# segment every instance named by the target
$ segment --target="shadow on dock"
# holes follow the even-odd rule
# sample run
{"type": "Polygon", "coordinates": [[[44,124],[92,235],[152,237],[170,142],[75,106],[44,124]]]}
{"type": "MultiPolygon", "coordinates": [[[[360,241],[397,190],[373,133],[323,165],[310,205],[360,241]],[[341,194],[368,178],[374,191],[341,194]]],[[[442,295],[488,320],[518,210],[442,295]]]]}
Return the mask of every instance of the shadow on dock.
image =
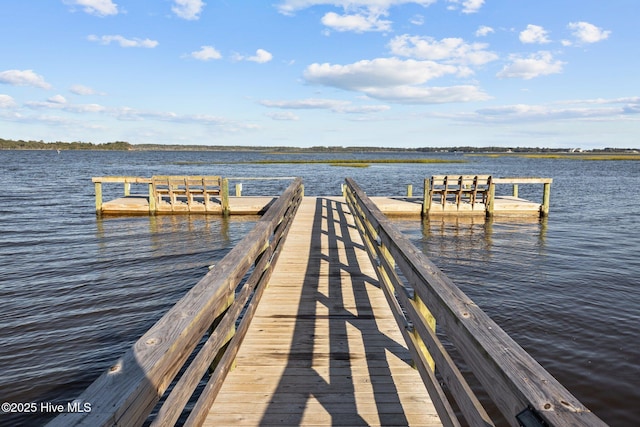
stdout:
{"type": "Polygon", "coordinates": [[[352,242],[350,235],[358,232],[346,219],[348,209],[345,203],[325,198],[317,198],[314,223],[305,277],[297,312],[294,318],[295,324],[289,359],[276,389],[259,425],[272,425],[284,423],[288,425],[301,425],[310,400],[315,399],[331,417],[333,425],[365,426],[372,421],[361,417],[362,410],[356,401],[358,372],[363,366],[367,369],[375,405],[380,418],[380,425],[408,425],[388,361],[389,353],[409,364],[410,360],[407,349],[379,330],[374,315],[367,286],[379,287],[377,278],[361,273],[360,261],[356,255],[355,248],[364,249],[362,245],[352,242]],[[361,334],[366,360],[354,360],[351,347],[354,328],[361,334]],[[322,348],[327,352],[318,352],[318,344],[323,345],[326,339],[329,343],[322,348]],[[329,276],[327,285],[320,284],[320,278],[329,276]],[[328,248],[328,253],[322,253],[322,246],[328,248]],[[322,240],[327,240],[328,244],[322,245],[322,240]],[[301,376],[305,381],[301,385],[301,376]]]}

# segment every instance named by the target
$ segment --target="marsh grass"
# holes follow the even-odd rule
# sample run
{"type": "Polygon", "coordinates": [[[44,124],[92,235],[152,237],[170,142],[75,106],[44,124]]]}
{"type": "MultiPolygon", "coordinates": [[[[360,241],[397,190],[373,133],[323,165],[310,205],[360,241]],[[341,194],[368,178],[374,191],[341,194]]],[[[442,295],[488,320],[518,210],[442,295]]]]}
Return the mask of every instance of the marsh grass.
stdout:
{"type": "Polygon", "coordinates": [[[261,164],[265,165],[272,164],[328,164],[332,166],[357,167],[368,167],[372,164],[425,164],[448,163],[467,163],[467,160],[434,159],[425,158],[420,159],[271,159],[247,161],[227,162],[222,162],[182,161],[175,162],[176,165],[237,164],[261,164]]]}
{"type": "Polygon", "coordinates": [[[330,166],[341,167],[342,167],[365,168],[370,166],[370,164],[368,163],[361,162],[359,163],[329,163],[330,166]]]}
{"type": "Polygon", "coordinates": [[[606,153],[599,154],[589,153],[536,153],[532,154],[516,153],[492,153],[490,154],[472,154],[468,156],[481,156],[493,158],[504,157],[517,157],[533,159],[562,159],[590,161],[636,161],[640,160],[640,153],[626,153],[622,154],[606,153]]]}

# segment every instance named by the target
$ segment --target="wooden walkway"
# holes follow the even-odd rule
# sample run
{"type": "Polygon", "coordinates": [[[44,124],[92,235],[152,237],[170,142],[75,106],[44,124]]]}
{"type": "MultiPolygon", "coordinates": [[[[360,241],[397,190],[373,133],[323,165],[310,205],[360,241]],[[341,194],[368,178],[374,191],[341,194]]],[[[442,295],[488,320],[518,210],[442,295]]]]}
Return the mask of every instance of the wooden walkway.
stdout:
{"type": "Polygon", "coordinates": [[[436,426],[441,424],[419,373],[411,367],[410,356],[378,281],[350,212],[342,197],[305,197],[292,224],[281,255],[236,358],[236,368],[228,374],[204,425],[211,426],[341,425],[356,426],[373,425],[398,426],[405,425],[436,426]]]}

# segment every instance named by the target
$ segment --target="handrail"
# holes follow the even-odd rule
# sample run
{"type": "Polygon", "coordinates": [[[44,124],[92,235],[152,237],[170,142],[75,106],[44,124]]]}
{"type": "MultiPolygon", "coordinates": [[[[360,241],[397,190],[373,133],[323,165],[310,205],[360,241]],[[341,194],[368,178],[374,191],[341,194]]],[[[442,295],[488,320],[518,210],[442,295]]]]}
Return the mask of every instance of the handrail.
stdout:
{"type": "Polygon", "coordinates": [[[263,181],[292,180],[296,177],[284,176],[280,176],[278,177],[227,177],[228,182],[237,181],[241,181],[235,184],[235,197],[241,197],[242,195],[243,185],[243,181],[263,181]]]}
{"type": "Polygon", "coordinates": [[[301,178],[297,178],[284,192],[242,241],[237,245],[125,353],[122,357],[83,392],[77,401],[91,403],[91,412],[62,414],[51,421],[50,426],[96,426],[119,425],[133,426],[144,424],[162,397],[166,399],[152,417],[151,425],[172,425],[179,419],[196,388],[209,369],[212,370],[207,383],[185,421],[185,425],[200,425],[203,420],[233,362],[279,254],[280,244],[284,241],[293,218],[302,198],[303,187],[301,178]],[[243,280],[253,267],[250,277],[243,280]]]}
{"type": "Polygon", "coordinates": [[[493,215],[494,210],[495,192],[495,184],[512,184],[513,191],[512,195],[517,198],[519,195],[518,184],[543,184],[543,192],[542,201],[540,207],[540,216],[545,217],[549,215],[550,197],[550,190],[553,179],[551,178],[525,177],[505,177],[501,178],[493,178],[492,182],[489,189],[489,202],[487,208],[487,215],[489,216],[493,215]]]}
{"type": "Polygon", "coordinates": [[[379,280],[414,360],[444,425],[457,426],[461,424],[459,416],[470,426],[488,426],[494,424],[439,337],[443,334],[455,347],[494,404],[511,425],[531,426],[535,425],[564,426],[602,426],[606,425],[573,396],[471,300],[390,222],[352,179],[346,178],[346,198],[369,255],[376,269],[379,280]],[[460,415],[456,413],[439,380],[443,381],[446,389],[459,409],[460,415]],[[398,276],[396,264],[404,278],[398,276]],[[439,327],[436,335],[436,322],[439,327]]]}
{"type": "Polygon", "coordinates": [[[102,183],[124,183],[124,196],[126,197],[130,195],[131,183],[148,184],[148,192],[149,200],[151,201],[153,197],[152,179],[143,177],[131,176],[108,176],[104,177],[93,177],[92,182],[94,183],[95,195],[95,202],[96,212],[99,216],[102,211],[103,198],[102,193],[102,183]]]}

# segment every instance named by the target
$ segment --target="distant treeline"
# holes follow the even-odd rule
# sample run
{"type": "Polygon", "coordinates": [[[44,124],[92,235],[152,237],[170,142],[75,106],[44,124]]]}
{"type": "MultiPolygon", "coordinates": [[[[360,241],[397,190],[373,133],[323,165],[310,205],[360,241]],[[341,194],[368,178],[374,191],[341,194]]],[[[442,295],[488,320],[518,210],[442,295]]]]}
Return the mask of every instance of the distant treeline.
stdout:
{"type": "MultiPolygon", "coordinates": [[[[562,148],[516,147],[475,147],[469,146],[447,147],[396,148],[392,147],[353,147],[331,146],[295,147],[275,146],[234,146],[212,145],[182,145],[174,144],[170,145],[156,144],[133,144],[123,141],[118,141],[105,143],[77,142],[49,142],[39,141],[9,140],[0,138],[0,150],[107,150],[130,151],[251,151],[273,153],[322,153],[326,152],[337,153],[392,152],[409,152],[432,153],[444,152],[477,153],[559,153],[576,152],[576,149],[562,148]]],[[[622,148],[607,148],[603,149],[585,150],[583,152],[598,152],[617,153],[633,152],[637,150],[622,148]]]]}
{"type": "Polygon", "coordinates": [[[127,142],[120,141],[98,144],[87,142],[51,142],[47,143],[42,141],[7,140],[0,138],[0,149],[7,150],[115,150],[124,151],[132,149],[132,145],[127,142]]]}

